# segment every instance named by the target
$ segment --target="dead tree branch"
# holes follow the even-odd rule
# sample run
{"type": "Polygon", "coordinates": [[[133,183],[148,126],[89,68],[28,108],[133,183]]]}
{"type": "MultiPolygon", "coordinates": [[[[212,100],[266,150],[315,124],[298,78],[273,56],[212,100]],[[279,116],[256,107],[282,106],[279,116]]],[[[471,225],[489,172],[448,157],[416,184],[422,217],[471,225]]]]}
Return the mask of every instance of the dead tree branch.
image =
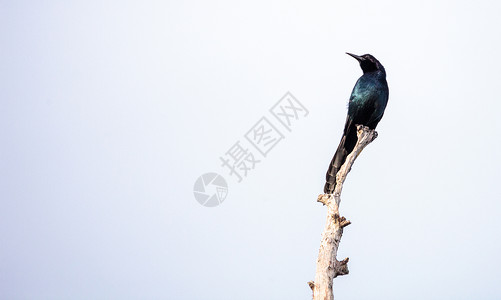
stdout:
{"type": "Polygon", "coordinates": [[[345,162],[339,171],[336,176],[336,187],[333,194],[323,194],[319,195],[317,201],[323,203],[327,208],[327,218],[325,227],[321,239],[321,243],[316,268],[316,273],[314,282],[310,281],[308,283],[313,292],[313,300],[333,300],[333,279],[339,276],[348,274],[349,272],[347,264],[350,258],[346,258],[340,261],[337,260],[337,252],[344,227],[348,226],[351,222],[344,217],[340,217],[339,210],[340,198],[344,182],[348,173],[349,173],[354,162],[364,148],[374,140],[377,136],[377,132],[365,126],[357,125],[357,131],[358,140],[353,151],[347,157],[345,162]]]}

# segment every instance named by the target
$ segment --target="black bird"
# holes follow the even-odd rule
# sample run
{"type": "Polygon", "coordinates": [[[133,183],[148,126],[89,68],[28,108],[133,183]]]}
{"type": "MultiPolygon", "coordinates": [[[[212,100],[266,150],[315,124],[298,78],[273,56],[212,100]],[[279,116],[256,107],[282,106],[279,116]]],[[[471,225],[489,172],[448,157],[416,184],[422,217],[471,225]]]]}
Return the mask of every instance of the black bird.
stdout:
{"type": "Polygon", "coordinates": [[[347,54],[358,60],[363,71],[363,75],[358,80],[355,85],[350,97],[347,117],[342,138],[328,169],[326,176],[326,183],[324,189],[324,193],[329,194],[333,194],[336,184],[336,174],[344,163],[348,155],[352,152],[357,141],[357,130],[356,125],[364,125],[374,130],[383,116],[387,104],[389,93],[388,86],[386,80],[386,73],[384,67],[376,58],[369,54],[358,56],[347,52],[347,54]]]}

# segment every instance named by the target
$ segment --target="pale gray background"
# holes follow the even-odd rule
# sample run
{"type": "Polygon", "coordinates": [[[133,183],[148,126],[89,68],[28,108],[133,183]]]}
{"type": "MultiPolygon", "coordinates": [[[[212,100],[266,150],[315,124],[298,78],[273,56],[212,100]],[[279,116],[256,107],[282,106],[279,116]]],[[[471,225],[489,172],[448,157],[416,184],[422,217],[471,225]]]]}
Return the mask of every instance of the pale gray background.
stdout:
{"type": "Polygon", "coordinates": [[[324,173],[338,143],[345,118],[347,99],[356,80],[362,73],[357,63],[343,52],[374,54],[386,67],[390,89],[389,107],[378,129],[381,136],[362,153],[346,183],[340,211],[354,223],[345,230],[339,255],[350,257],[350,274],[334,280],[336,299],[501,299],[500,138],[501,3],[497,1],[225,1],[0,1],[0,299],[311,299],[307,281],[312,280],[326,210],[314,201],[323,188],[324,173]],[[236,184],[219,165],[220,157],[289,89],[311,111],[241,184],[236,184]],[[191,190],[198,175],[212,171],[225,175],[231,188],[226,202],[215,208],[205,208],[195,201],[191,190]]]}

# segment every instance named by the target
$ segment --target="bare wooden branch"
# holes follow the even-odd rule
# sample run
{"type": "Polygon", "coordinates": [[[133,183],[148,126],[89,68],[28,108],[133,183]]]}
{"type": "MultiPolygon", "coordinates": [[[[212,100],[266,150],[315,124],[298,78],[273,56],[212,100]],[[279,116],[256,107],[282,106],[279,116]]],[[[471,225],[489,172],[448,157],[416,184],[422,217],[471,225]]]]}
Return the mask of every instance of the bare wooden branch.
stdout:
{"type": "Polygon", "coordinates": [[[345,162],[336,175],[336,187],[333,194],[322,194],[318,196],[317,202],[320,202],[327,206],[327,218],[325,227],[321,239],[321,243],[317,263],[316,273],[314,282],[310,281],[308,283],[313,292],[313,300],[334,300],[332,287],[334,278],[338,276],[345,275],[349,273],[347,264],[350,258],[346,258],[341,261],[337,261],[337,252],[344,228],[352,223],[339,215],[339,207],[341,194],[344,182],[348,173],[349,173],[354,162],[364,148],[374,140],[377,136],[377,132],[364,126],[358,125],[357,130],[358,141],[354,149],[348,156],[345,162]]]}

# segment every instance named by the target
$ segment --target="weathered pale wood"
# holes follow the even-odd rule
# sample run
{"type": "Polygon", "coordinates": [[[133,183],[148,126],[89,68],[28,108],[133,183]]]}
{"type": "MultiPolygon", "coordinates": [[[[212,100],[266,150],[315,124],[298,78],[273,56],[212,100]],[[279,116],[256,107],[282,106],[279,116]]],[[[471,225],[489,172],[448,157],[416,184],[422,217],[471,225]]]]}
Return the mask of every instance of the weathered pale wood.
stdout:
{"type": "Polygon", "coordinates": [[[347,265],[349,258],[339,261],[337,259],[337,252],[344,227],[348,226],[351,222],[340,216],[339,211],[340,198],[344,182],[348,173],[349,173],[354,162],[364,148],[374,140],[377,136],[377,132],[359,124],[357,131],[358,140],[353,151],[348,156],[336,176],[336,187],[333,194],[323,194],[319,195],[317,201],[323,203],[327,208],[327,217],[326,224],[321,239],[321,243],[317,262],[315,280],[308,283],[313,292],[313,300],[334,300],[332,285],[335,277],[350,273],[347,265]]]}

